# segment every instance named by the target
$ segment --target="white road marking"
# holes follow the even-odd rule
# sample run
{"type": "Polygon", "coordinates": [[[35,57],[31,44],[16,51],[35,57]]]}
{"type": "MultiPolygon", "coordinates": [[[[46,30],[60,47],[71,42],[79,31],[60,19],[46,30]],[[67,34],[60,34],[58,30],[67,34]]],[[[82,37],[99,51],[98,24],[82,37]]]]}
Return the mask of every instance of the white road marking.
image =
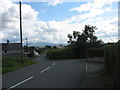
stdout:
{"type": "Polygon", "coordinates": [[[33,77],[33,76],[29,78],[24,80],[17,84],[16,84],[13,86],[7,89],[8,90],[9,90],[25,82],[35,77],[33,77]]]}
{"type": "Polygon", "coordinates": [[[41,73],[42,73],[49,69],[51,67],[47,67],[47,68],[41,71],[41,73]]]}
{"type": "Polygon", "coordinates": [[[55,63],[54,61],[52,65],[55,65],[55,63]]]}
{"type": "MultiPolygon", "coordinates": [[[[8,90],[9,90],[25,82],[35,77],[33,77],[33,76],[29,78],[24,80],[17,84],[16,84],[13,86],[7,89],[8,90]]],[[[51,67],[47,67],[47,68],[41,71],[41,73],[42,73],[49,69],[51,67]]],[[[52,65],[55,65],[55,63],[54,61],[52,65]]]]}
{"type": "Polygon", "coordinates": [[[86,72],[88,69],[87,63],[86,62],[85,64],[86,72]]]}

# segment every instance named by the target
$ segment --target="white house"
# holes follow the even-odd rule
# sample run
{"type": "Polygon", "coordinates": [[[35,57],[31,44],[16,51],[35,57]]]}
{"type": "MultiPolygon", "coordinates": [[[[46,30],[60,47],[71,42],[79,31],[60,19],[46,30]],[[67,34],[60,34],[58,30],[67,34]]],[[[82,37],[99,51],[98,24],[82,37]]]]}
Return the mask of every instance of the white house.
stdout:
{"type": "Polygon", "coordinates": [[[21,52],[21,44],[19,43],[9,43],[9,41],[6,42],[8,43],[0,43],[0,47],[2,47],[2,51],[1,49],[0,53],[5,54],[16,54],[21,52]]]}
{"type": "Polygon", "coordinates": [[[62,45],[55,46],[59,49],[63,49],[65,47],[63,45],[62,45]]]}

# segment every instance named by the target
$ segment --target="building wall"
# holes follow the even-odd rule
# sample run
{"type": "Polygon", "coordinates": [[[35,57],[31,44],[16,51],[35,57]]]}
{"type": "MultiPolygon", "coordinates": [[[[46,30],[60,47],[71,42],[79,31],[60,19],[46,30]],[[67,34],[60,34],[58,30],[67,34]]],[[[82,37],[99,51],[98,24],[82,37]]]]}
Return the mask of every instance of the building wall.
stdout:
{"type": "Polygon", "coordinates": [[[5,51],[2,51],[2,54],[15,54],[21,53],[21,50],[9,50],[5,53],[5,51]]]}
{"type": "Polygon", "coordinates": [[[63,46],[57,46],[58,49],[63,49],[65,47],[63,46]]]}

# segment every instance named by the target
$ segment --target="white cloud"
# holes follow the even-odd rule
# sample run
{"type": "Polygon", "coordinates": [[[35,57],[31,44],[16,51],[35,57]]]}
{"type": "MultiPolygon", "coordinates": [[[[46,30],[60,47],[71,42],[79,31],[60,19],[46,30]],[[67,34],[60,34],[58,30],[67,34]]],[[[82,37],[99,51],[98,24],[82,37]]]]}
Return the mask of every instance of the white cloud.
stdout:
{"type": "Polygon", "coordinates": [[[90,11],[93,5],[92,3],[86,3],[88,4],[83,4],[79,7],[72,8],[70,11],[76,11],[80,12],[85,11],[90,11]]]}
{"type": "MultiPolygon", "coordinates": [[[[8,39],[9,39],[14,42],[18,42],[19,40],[19,8],[18,4],[14,4],[9,0],[4,0],[0,1],[0,9],[1,7],[0,12],[0,17],[1,15],[0,22],[1,20],[0,27],[2,28],[2,32],[0,32],[1,35],[0,36],[3,40],[4,41],[8,39]]],[[[34,22],[36,19],[37,21],[37,16],[38,12],[33,9],[31,9],[33,8],[29,5],[22,4],[22,13],[23,23],[24,21],[23,26],[24,26],[28,25],[28,26],[26,26],[30,28],[23,27],[23,33],[26,32],[26,34],[23,35],[29,35],[30,30],[33,34],[35,32],[31,30],[32,26],[30,26],[31,25],[29,21],[34,22]],[[27,28],[29,30],[27,33],[27,28]],[[29,22],[29,25],[28,24],[29,22]]]]}
{"type": "MultiPolygon", "coordinates": [[[[97,26],[98,30],[96,31],[96,35],[104,41],[107,42],[114,41],[111,39],[116,39],[115,35],[119,32],[117,32],[118,30],[117,24],[118,20],[117,17],[106,16],[106,13],[109,13],[114,11],[115,13],[117,12],[113,10],[112,7],[105,6],[103,5],[110,4],[114,1],[110,0],[104,1],[102,0],[103,3],[100,3],[98,7],[97,4],[98,0],[96,0],[92,3],[87,2],[89,3],[84,4],[79,7],[72,8],[71,11],[77,10],[75,11],[81,12],[88,11],[88,13],[83,13],[72,17],[66,20],[60,21],[50,21],[46,22],[42,21],[38,21],[37,17],[38,13],[38,12],[33,9],[30,5],[23,4],[22,7],[23,25],[23,39],[24,41],[27,36],[30,43],[32,43],[48,42],[51,43],[66,43],[68,39],[67,36],[68,33],[71,33],[71,35],[73,31],[82,31],[83,28],[84,30],[84,25],[87,24],[89,24],[97,26]],[[108,1],[111,1],[109,4],[108,1]],[[85,7],[86,5],[86,8],[82,8],[85,7]]],[[[0,27],[2,27],[2,32],[0,32],[0,38],[2,38],[4,42],[5,41],[8,39],[10,39],[10,41],[18,42],[20,41],[19,36],[19,6],[16,4],[14,4],[8,0],[8,2],[7,2],[4,0],[2,0],[0,4],[0,16],[2,16],[2,18],[0,18],[0,27]]],[[[58,0],[56,2],[52,3],[50,3],[54,6],[58,4],[58,3],[62,1],[58,0]]],[[[117,0],[113,0],[115,1],[117,0]]],[[[42,11],[41,12],[42,14],[42,11]]]]}
{"type": "Polygon", "coordinates": [[[71,11],[76,11],[80,13],[79,15],[75,16],[74,16],[70,19],[67,21],[72,22],[77,21],[78,23],[87,24],[93,25],[97,26],[98,30],[96,30],[96,32],[97,36],[104,40],[104,42],[111,41],[112,41],[112,39],[108,39],[108,37],[111,37],[109,38],[116,36],[117,38],[118,28],[118,10],[113,9],[112,3],[115,2],[117,3],[119,0],[94,0],[93,3],[88,3],[90,2],[80,5],[79,7],[75,7],[70,10],[71,11]],[[108,40],[105,40],[105,36],[107,39],[108,40]],[[112,15],[114,13],[117,15],[112,15]],[[83,13],[85,12],[87,11],[87,13],[83,13]],[[102,38],[103,36],[104,38],[104,39],[102,38]]]}
{"type": "MultiPolygon", "coordinates": [[[[30,43],[48,42],[51,43],[66,43],[67,34],[65,33],[68,33],[66,29],[70,29],[68,24],[63,22],[52,21],[46,22],[42,21],[38,21],[37,18],[38,12],[33,9],[32,8],[30,5],[22,4],[22,13],[23,21],[22,19],[23,24],[22,22],[23,27],[22,32],[23,30],[23,39],[24,41],[26,37],[27,37],[30,43]],[[63,27],[63,25],[64,23],[66,28],[63,27]],[[62,33],[61,31],[62,29],[62,33]]],[[[11,39],[9,40],[13,42],[18,42],[20,41],[19,36],[20,38],[19,31],[20,33],[19,28],[19,6],[16,4],[10,3],[12,2],[7,2],[7,3],[9,7],[5,7],[4,3],[5,2],[1,3],[0,8],[1,6],[3,10],[2,11],[0,14],[2,17],[0,21],[2,21],[0,28],[1,26],[2,28],[2,32],[0,32],[0,36],[3,40],[4,43],[7,39],[11,39]]]]}
{"type": "Polygon", "coordinates": [[[50,0],[48,3],[53,6],[57,6],[55,5],[60,4],[62,3],[62,0],[50,0]]]}
{"type": "Polygon", "coordinates": [[[118,37],[111,37],[107,38],[102,38],[102,40],[106,42],[110,42],[114,43],[118,41],[118,37]]]}

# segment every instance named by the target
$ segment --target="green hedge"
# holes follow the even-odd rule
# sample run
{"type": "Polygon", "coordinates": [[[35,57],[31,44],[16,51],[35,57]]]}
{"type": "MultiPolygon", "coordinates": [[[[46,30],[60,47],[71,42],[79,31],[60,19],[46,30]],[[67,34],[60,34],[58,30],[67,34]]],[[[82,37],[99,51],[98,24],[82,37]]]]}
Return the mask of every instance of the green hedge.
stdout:
{"type": "Polygon", "coordinates": [[[89,48],[91,49],[87,49],[86,52],[87,57],[104,57],[104,49],[102,48],[89,48]]]}
{"type": "Polygon", "coordinates": [[[104,57],[105,55],[104,59],[105,57],[105,68],[108,72],[110,76],[114,78],[113,80],[112,78],[113,82],[112,80],[112,86],[115,87],[119,87],[120,81],[120,41],[115,44],[105,46],[105,51],[104,51],[105,53],[104,57]],[[116,79],[117,77],[117,80],[114,80],[116,79]]]}
{"type": "Polygon", "coordinates": [[[76,54],[76,52],[74,48],[66,48],[62,49],[56,49],[47,51],[47,55],[46,53],[47,58],[52,59],[72,59],[77,57],[76,54]]]}

